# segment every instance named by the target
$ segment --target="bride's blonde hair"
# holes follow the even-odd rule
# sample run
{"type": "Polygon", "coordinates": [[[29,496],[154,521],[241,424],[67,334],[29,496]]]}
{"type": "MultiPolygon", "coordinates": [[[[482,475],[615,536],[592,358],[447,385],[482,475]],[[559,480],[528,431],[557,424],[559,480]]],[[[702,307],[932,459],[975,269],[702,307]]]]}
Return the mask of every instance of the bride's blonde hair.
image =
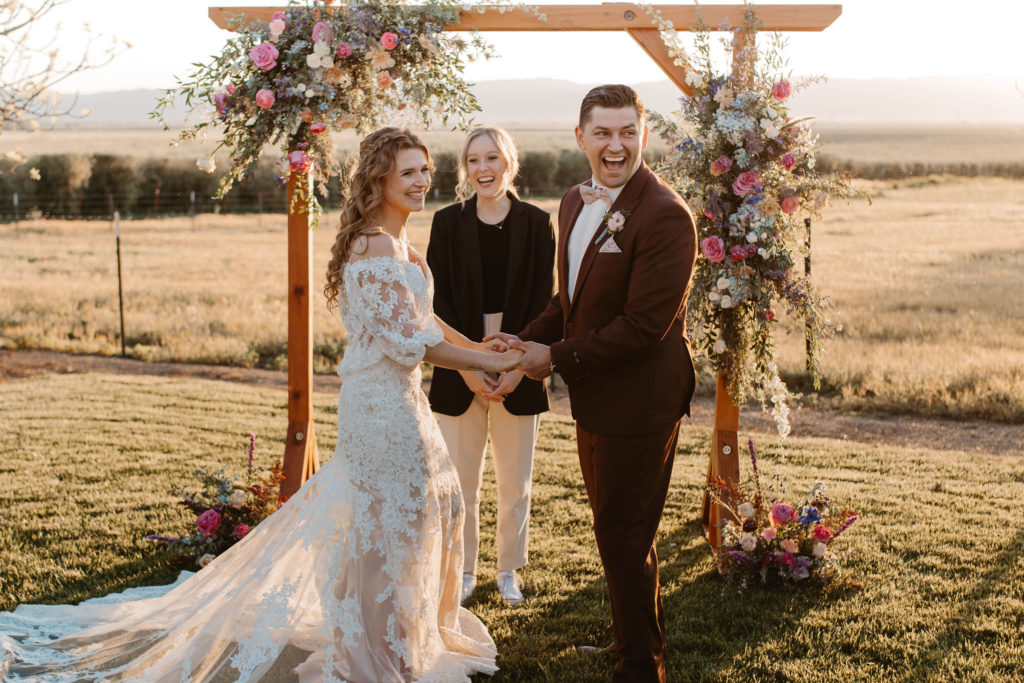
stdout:
{"type": "Polygon", "coordinates": [[[428,150],[421,140],[409,130],[390,127],[370,133],[360,144],[357,162],[351,165],[342,189],[340,222],[336,238],[331,250],[332,257],[327,267],[327,276],[324,291],[329,307],[336,306],[341,284],[342,273],[355,241],[362,235],[376,235],[380,229],[376,220],[376,214],[383,202],[383,185],[386,178],[394,169],[397,155],[403,149],[420,148],[426,156],[430,170],[434,170],[428,150]]]}

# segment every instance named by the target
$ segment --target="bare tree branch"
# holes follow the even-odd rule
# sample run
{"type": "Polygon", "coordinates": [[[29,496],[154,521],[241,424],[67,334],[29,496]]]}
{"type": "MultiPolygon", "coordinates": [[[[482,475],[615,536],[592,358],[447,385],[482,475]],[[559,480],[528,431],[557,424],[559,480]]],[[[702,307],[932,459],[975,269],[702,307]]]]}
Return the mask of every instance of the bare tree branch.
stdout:
{"type": "Polygon", "coordinates": [[[114,37],[98,56],[94,54],[94,48],[102,36],[93,33],[87,24],[82,27],[87,36],[87,43],[78,59],[63,59],[58,47],[63,29],[57,23],[48,39],[39,39],[43,19],[70,0],[43,0],[34,8],[19,0],[0,0],[0,134],[6,129],[14,128],[36,130],[40,129],[40,120],[66,116],[79,117],[86,114],[74,110],[78,95],[64,103],[53,88],[75,74],[104,66],[130,46],[114,37]]]}

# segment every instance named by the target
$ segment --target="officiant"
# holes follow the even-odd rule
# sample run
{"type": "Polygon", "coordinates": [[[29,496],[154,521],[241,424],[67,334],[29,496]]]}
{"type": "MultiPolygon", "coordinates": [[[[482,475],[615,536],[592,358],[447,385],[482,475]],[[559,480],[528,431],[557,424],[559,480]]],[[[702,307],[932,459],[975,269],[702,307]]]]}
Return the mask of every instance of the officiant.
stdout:
{"type": "MultiPolygon", "coordinates": [[[[519,167],[516,145],[505,129],[484,126],[469,132],[458,159],[457,202],[434,213],[426,259],[435,279],[434,308],[437,316],[475,342],[496,331],[516,333],[541,313],[552,297],[555,240],[550,214],[520,199],[514,186],[519,167]]],[[[476,371],[457,371],[435,368],[428,397],[461,482],[466,510],[464,567],[462,597],[465,602],[476,589],[479,545],[479,501],[486,447],[490,441],[497,485],[497,589],[506,604],[515,605],[523,601],[521,569],[527,562],[532,467],[540,414],[549,408],[544,383],[526,378],[519,369],[497,375],[476,371]]]]}

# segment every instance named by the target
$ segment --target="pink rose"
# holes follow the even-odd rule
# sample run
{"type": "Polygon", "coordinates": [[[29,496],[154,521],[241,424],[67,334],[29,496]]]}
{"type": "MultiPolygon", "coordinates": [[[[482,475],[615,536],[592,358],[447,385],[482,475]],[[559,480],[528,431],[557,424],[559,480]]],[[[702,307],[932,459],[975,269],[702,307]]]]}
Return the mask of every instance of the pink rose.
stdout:
{"type": "Polygon", "coordinates": [[[775,559],[779,566],[790,568],[794,566],[796,558],[795,555],[787,552],[778,552],[774,554],[775,559]]]}
{"type": "Polygon", "coordinates": [[[799,209],[799,199],[795,196],[790,196],[783,199],[781,203],[782,211],[787,214],[793,214],[799,209]]]}
{"type": "Polygon", "coordinates": [[[220,525],[222,520],[221,516],[216,510],[211,508],[202,513],[197,519],[196,524],[202,534],[208,536],[213,534],[220,525]]]}
{"type": "Polygon", "coordinates": [[[733,161],[728,157],[723,155],[711,162],[710,167],[710,172],[712,176],[719,176],[729,171],[731,168],[733,161]]]}
{"type": "Polygon", "coordinates": [[[351,46],[348,42],[343,42],[337,46],[336,53],[338,57],[343,59],[348,57],[352,55],[353,50],[351,46]]]}
{"type": "Polygon", "coordinates": [[[274,20],[269,23],[269,28],[271,35],[271,41],[276,42],[276,40],[286,29],[286,25],[284,21],[280,20],[274,20]]]}
{"type": "Polygon", "coordinates": [[[786,153],[781,157],[781,162],[786,171],[789,171],[795,166],[796,162],[795,156],[791,153],[786,153]]]}
{"type": "Polygon", "coordinates": [[[771,94],[776,100],[781,102],[787,99],[791,93],[791,84],[787,79],[783,79],[772,85],[771,94]]]}
{"type": "Polygon", "coordinates": [[[377,74],[377,82],[380,87],[386,88],[393,84],[394,80],[390,74],[386,71],[382,71],[377,74]]]}
{"type": "Polygon", "coordinates": [[[288,17],[286,12],[282,11],[276,11],[272,16],[272,21],[276,21],[279,20],[284,22],[287,24],[288,17]]]}
{"type": "Polygon", "coordinates": [[[270,70],[277,66],[277,60],[279,56],[279,50],[273,43],[265,42],[252,47],[249,53],[249,57],[257,67],[263,70],[270,70]]]}
{"type": "Polygon", "coordinates": [[[214,101],[218,114],[223,115],[226,110],[228,93],[217,93],[214,97],[214,101]]]}
{"type": "Polygon", "coordinates": [[[708,207],[703,210],[703,215],[709,219],[710,220],[714,220],[714,216],[710,208],[708,207]]]}
{"type": "Polygon", "coordinates": [[[608,218],[606,225],[608,232],[614,234],[620,231],[624,227],[625,219],[621,212],[617,211],[608,218]]]}
{"type": "Polygon", "coordinates": [[[749,256],[748,250],[746,246],[735,245],[729,248],[730,257],[736,262],[743,260],[749,256]]]}
{"type": "Polygon", "coordinates": [[[832,533],[824,526],[819,524],[815,528],[813,534],[815,539],[823,543],[828,543],[832,537],[832,533]]]}
{"type": "Polygon", "coordinates": [[[746,195],[760,186],[759,174],[755,171],[747,171],[740,174],[732,184],[732,188],[735,194],[742,197],[746,195]]]}
{"type": "Polygon", "coordinates": [[[292,172],[301,173],[308,171],[311,161],[308,155],[298,149],[289,153],[289,159],[290,169],[292,172]]]}
{"type": "Polygon", "coordinates": [[[321,42],[331,42],[333,37],[332,29],[328,21],[324,20],[320,20],[315,23],[312,30],[312,39],[314,43],[321,42]]]}
{"type": "Polygon", "coordinates": [[[781,542],[781,547],[784,552],[791,554],[795,554],[799,551],[799,547],[795,540],[787,539],[781,542]]]}
{"type": "Polygon", "coordinates": [[[325,123],[319,121],[311,124],[310,128],[311,134],[319,134],[324,133],[327,127],[325,123]]]}
{"type": "Polygon", "coordinates": [[[794,508],[790,505],[780,503],[774,506],[771,511],[772,522],[773,526],[778,526],[784,524],[792,519],[794,514],[794,508]]]}
{"type": "Polygon", "coordinates": [[[776,314],[774,309],[769,309],[764,312],[763,316],[766,321],[770,321],[775,319],[776,314]]]}
{"type": "Polygon", "coordinates": [[[236,92],[236,87],[230,84],[225,87],[225,89],[228,95],[234,95],[236,92]]]}
{"type": "Polygon", "coordinates": [[[725,250],[724,243],[720,237],[716,236],[710,236],[701,241],[701,251],[708,260],[714,263],[721,262],[725,256],[725,250]]]}
{"type": "Polygon", "coordinates": [[[232,536],[240,539],[247,535],[250,531],[250,527],[243,523],[238,523],[234,528],[232,532],[232,536]]]}
{"type": "Polygon", "coordinates": [[[263,109],[269,109],[275,104],[275,96],[272,90],[268,89],[261,89],[256,94],[255,99],[257,106],[263,109]]]}
{"type": "Polygon", "coordinates": [[[386,32],[381,36],[380,41],[381,45],[387,50],[393,49],[398,45],[399,39],[397,35],[393,32],[386,32]]]}
{"type": "Polygon", "coordinates": [[[766,527],[761,533],[762,537],[768,542],[773,541],[777,536],[777,532],[775,528],[771,527],[766,527]]]}

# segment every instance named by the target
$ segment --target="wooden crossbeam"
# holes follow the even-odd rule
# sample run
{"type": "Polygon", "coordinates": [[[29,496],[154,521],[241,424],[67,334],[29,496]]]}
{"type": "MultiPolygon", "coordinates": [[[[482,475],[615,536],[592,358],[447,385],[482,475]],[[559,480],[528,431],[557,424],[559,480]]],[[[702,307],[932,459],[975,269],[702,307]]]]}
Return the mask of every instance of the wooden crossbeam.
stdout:
{"type": "MultiPolygon", "coordinates": [[[[615,31],[653,28],[652,18],[644,7],[630,3],[606,3],[599,5],[539,5],[539,10],[547,16],[545,21],[531,12],[515,9],[502,12],[495,6],[485,7],[482,13],[474,9],[462,10],[460,23],[447,26],[447,30],[512,31],[615,31]]],[[[823,31],[841,15],[843,5],[835,4],[794,5],[786,4],[751,5],[762,24],[761,31],[823,31]]],[[[742,25],[744,6],[734,5],[653,5],[677,30],[689,30],[696,26],[699,13],[706,25],[715,30],[724,20],[734,27],[742,25]]],[[[231,18],[241,16],[248,20],[269,22],[274,12],[286,9],[282,7],[209,7],[209,16],[217,26],[223,29],[232,29],[231,18]]],[[[324,8],[329,12],[338,8],[324,8]]]]}

